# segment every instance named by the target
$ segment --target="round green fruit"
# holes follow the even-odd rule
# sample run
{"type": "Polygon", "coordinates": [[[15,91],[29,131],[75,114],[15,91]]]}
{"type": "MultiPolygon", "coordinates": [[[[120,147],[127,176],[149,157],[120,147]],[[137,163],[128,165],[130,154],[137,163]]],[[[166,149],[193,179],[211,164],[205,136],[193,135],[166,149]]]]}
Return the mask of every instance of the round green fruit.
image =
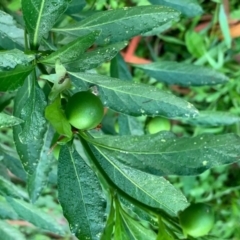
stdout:
{"type": "Polygon", "coordinates": [[[66,111],[65,109],[66,116],[70,124],[76,128],[82,130],[87,130],[95,128],[96,126],[100,124],[104,115],[104,107],[100,99],[95,95],[88,91],[82,91],[84,92],[79,92],[75,94],[71,97],[70,98],[66,106],[66,111]]]}
{"type": "Polygon", "coordinates": [[[150,134],[154,134],[161,131],[170,131],[171,127],[170,121],[168,119],[160,117],[154,117],[156,118],[152,118],[147,125],[147,130],[150,134]]]}
{"type": "Polygon", "coordinates": [[[195,203],[197,204],[193,204],[188,207],[183,211],[179,213],[179,218],[183,231],[185,235],[189,235],[193,237],[200,237],[208,234],[209,232],[212,228],[214,224],[214,214],[212,210],[209,206],[202,203],[195,203]]]}

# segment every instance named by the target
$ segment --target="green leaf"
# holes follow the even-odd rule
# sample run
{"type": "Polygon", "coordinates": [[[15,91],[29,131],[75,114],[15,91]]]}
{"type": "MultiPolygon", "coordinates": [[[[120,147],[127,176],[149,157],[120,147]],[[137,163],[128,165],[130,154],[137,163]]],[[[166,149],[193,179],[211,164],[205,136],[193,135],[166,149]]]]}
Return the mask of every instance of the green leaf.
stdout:
{"type": "Polygon", "coordinates": [[[204,36],[200,33],[195,31],[191,29],[192,30],[187,31],[185,35],[185,38],[186,46],[188,50],[194,57],[199,58],[203,56],[206,52],[206,45],[204,41],[204,36]]]}
{"type": "Polygon", "coordinates": [[[26,67],[34,58],[34,56],[30,54],[31,55],[28,55],[17,49],[13,49],[13,50],[4,51],[0,51],[0,72],[3,71],[15,68],[18,65],[23,65],[26,67]]]}
{"type": "Polygon", "coordinates": [[[140,222],[134,219],[122,208],[121,211],[121,215],[124,222],[126,226],[127,227],[132,239],[141,240],[147,240],[145,239],[152,240],[156,240],[157,235],[156,234],[154,231],[149,228],[144,227],[140,222]]]}
{"type": "Polygon", "coordinates": [[[112,59],[110,67],[110,73],[111,77],[116,78],[120,78],[118,79],[130,81],[132,80],[132,77],[128,67],[126,63],[120,53],[119,53],[112,59]]]}
{"type": "Polygon", "coordinates": [[[109,45],[105,47],[101,47],[97,48],[96,49],[82,54],[78,59],[78,60],[66,66],[67,69],[71,71],[83,71],[95,68],[97,67],[101,64],[107,61],[110,61],[119,51],[125,47],[126,47],[127,43],[125,42],[119,42],[121,43],[117,43],[109,45]]]}
{"type": "Polygon", "coordinates": [[[158,234],[156,240],[174,240],[174,238],[170,235],[169,234],[167,231],[166,227],[164,223],[160,217],[159,215],[158,218],[158,223],[159,227],[158,230],[158,234]]]}
{"type": "Polygon", "coordinates": [[[27,76],[31,73],[34,68],[34,66],[26,66],[18,65],[17,67],[13,69],[14,70],[0,72],[0,91],[5,91],[14,90],[22,86],[27,76]]]}
{"type": "Polygon", "coordinates": [[[59,200],[62,207],[64,215],[68,221],[72,232],[80,239],[100,239],[104,226],[104,220],[103,216],[105,212],[105,208],[104,205],[105,201],[102,196],[102,191],[97,178],[93,172],[76,151],[65,145],[61,149],[59,158],[58,173],[58,182],[59,200]]]}
{"type": "Polygon", "coordinates": [[[26,181],[26,174],[19,159],[16,158],[5,152],[4,153],[2,149],[0,149],[0,154],[4,155],[3,156],[3,160],[2,160],[5,166],[16,176],[24,181],[26,181]]]}
{"type": "Polygon", "coordinates": [[[34,203],[38,198],[41,192],[48,182],[49,173],[52,167],[55,160],[54,156],[50,153],[51,142],[53,138],[54,134],[54,132],[52,128],[48,125],[45,133],[43,137],[43,144],[40,151],[40,160],[36,167],[35,171],[32,175],[28,175],[28,190],[30,198],[30,200],[34,203]]]}
{"type": "Polygon", "coordinates": [[[8,203],[5,198],[6,197],[0,196],[0,219],[19,219],[18,215],[16,213],[13,209],[8,203]]]}
{"type": "Polygon", "coordinates": [[[70,1],[68,0],[58,0],[54,1],[50,0],[26,0],[22,1],[22,10],[24,19],[28,33],[30,38],[30,43],[34,46],[32,47],[37,47],[39,44],[43,36],[48,33],[48,32],[56,22],[63,14],[67,8],[70,1]]]}
{"type": "Polygon", "coordinates": [[[7,115],[9,114],[1,113],[0,114],[0,129],[3,128],[10,127],[16,125],[17,125],[23,122],[24,121],[20,119],[13,116],[7,115]]]}
{"type": "Polygon", "coordinates": [[[86,35],[87,36],[80,37],[66,45],[60,48],[55,52],[40,60],[40,62],[49,65],[55,65],[56,60],[59,59],[62,64],[67,64],[77,60],[83,55],[84,51],[88,49],[95,41],[99,35],[99,32],[95,31],[91,33],[86,35]]]}
{"type": "Polygon", "coordinates": [[[61,228],[59,223],[57,223],[55,219],[50,216],[49,214],[45,213],[37,208],[35,206],[24,201],[19,199],[15,199],[8,197],[6,197],[6,198],[8,202],[19,216],[21,218],[33,224],[39,228],[43,230],[55,233],[59,235],[64,236],[65,235],[65,231],[61,228]]]}
{"type": "Polygon", "coordinates": [[[114,231],[115,219],[115,210],[113,204],[113,200],[111,200],[110,211],[108,215],[108,218],[103,232],[101,238],[101,240],[112,239],[113,231],[114,231]]]}
{"type": "Polygon", "coordinates": [[[86,82],[96,85],[98,89],[100,97],[104,105],[118,112],[135,116],[147,115],[151,116],[162,115],[170,118],[179,116],[186,117],[191,117],[197,115],[198,111],[194,107],[193,105],[180,98],[177,97],[170,93],[161,90],[147,84],[135,83],[128,81],[122,81],[118,79],[112,78],[105,76],[95,74],[83,73],[74,73],[70,72],[68,73],[86,82]]]}
{"type": "Polygon", "coordinates": [[[91,143],[97,146],[98,150],[111,164],[116,165],[120,162],[126,165],[148,173],[160,176],[173,175],[192,175],[199,174],[212,167],[225,164],[233,163],[239,161],[240,151],[239,145],[240,143],[240,137],[234,134],[212,135],[202,135],[194,137],[187,137],[177,138],[171,135],[167,132],[159,132],[161,133],[141,136],[111,136],[93,139],[91,139],[91,143]]]}
{"type": "Polygon", "coordinates": [[[163,25],[170,21],[179,17],[179,12],[167,7],[159,6],[139,6],[137,7],[125,8],[107,11],[100,12],[93,14],[80,22],[80,23],[68,26],[63,28],[53,29],[53,31],[62,32],[70,34],[76,36],[80,36],[94,30],[102,30],[101,34],[97,41],[97,43],[101,45],[128,40],[135,36],[145,33],[155,28],[163,25]]]}
{"type": "Polygon", "coordinates": [[[8,223],[4,221],[0,220],[0,235],[2,239],[7,240],[24,240],[26,239],[24,235],[16,228],[12,226],[8,223]]]}
{"type": "Polygon", "coordinates": [[[14,197],[15,198],[20,198],[27,199],[28,197],[26,192],[21,189],[17,186],[13,184],[13,183],[1,176],[0,177],[0,191],[1,195],[14,197]]]}
{"type": "Polygon", "coordinates": [[[46,118],[51,124],[57,132],[61,135],[65,136],[70,139],[72,138],[72,135],[71,126],[67,120],[61,105],[61,98],[59,97],[55,99],[54,102],[47,106],[45,110],[45,116],[46,118]]]}
{"type": "Polygon", "coordinates": [[[16,48],[23,50],[24,48],[24,30],[19,28],[16,26],[16,22],[14,21],[12,16],[0,10],[0,39],[1,39],[0,43],[0,47],[4,49],[8,49],[10,50],[16,48]]]}
{"type": "Polygon", "coordinates": [[[203,13],[203,9],[202,8],[196,0],[177,0],[179,1],[171,0],[149,0],[150,3],[164,6],[168,6],[178,10],[188,17],[193,17],[199,15],[203,13]]]}
{"type": "Polygon", "coordinates": [[[30,76],[26,80],[23,86],[19,90],[17,94],[15,99],[14,110],[14,116],[24,120],[24,123],[13,127],[13,134],[16,147],[17,151],[22,162],[24,168],[27,173],[31,175],[35,172],[37,165],[40,161],[41,153],[43,142],[44,135],[46,131],[46,121],[44,117],[44,112],[46,105],[46,101],[45,96],[42,90],[38,85],[35,79],[30,76]]]}
{"type": "Polygon", "coordinates": [[[84,0],[72,0],[69,5],[69,6],[66,11],[66,14],[73,14],[81,12],[84,7],[85,7],[86,3],[86,1],[84,0]]]}
{"type": "Polygon", "coordinates": [[[220,27],[224,37],[224,42],[225,40],[226,45],[228,48],[229,50],[231,47],[231,43],[232,41],[230,33],[229,26],[228,18],[225,11],[224,6],[222,3],[220,6],[219,15],[219,19],[220,27]]]}
{"type": "Polygon", "coordinates": [[[185,63],[181,63],[166,61],[162,61],[160,62],[156,62],[148,64],[134,65],[136,67],[143,69],[149,76],[154,78],[159,81],[164,82],[168,84],[177,84],[183,86],[193,86],[212,85],[221,84],[227,82],[228,78],[224,75],[210,68],[185,63]]]}
{"type": "Polygon", "coordinates": [[[126,225],[125,225],[120,212],[120,203],[117,201],[115,201],[116,209],[116,216],[115,223],[114,238],[111,239],[118,240],[127,240],[132,238],[129,238],[129,231],[128,233],[127,229],[126,225]]]}
{"type": "Polygon", "coordinates": [[[120,114],[118,118],[119,130],[119,135],[142,135],[144,134],[143,127],[142,123],[139,121],[134,117],[126,115],[120,114]]]}
{"type": "Polygon", "coordinates": [[[231,113],[227,112],[215,111],[201,111],[197,117],[193,119],[186,119],[182,120],[193,125],[206,126],[213,126],[230,125],[235,123],[240,122],[240,117],[231,113]]]}
{"type": "MultiPolygon", "coordinates": [[[[127,166],[118,161],[120,159],[113,160],[113,152],[110,151],[105,151],[105,149],[101,147],[96,147],[96,150],[93,149],[93,151],[103,169],[117,186],[124,191],[130,196],[147,205],[152,207],[161,209],[168,212],[170,214],[176,216],[178,211],[183,210],[188,204],[186,199],[182,193],[178,190],[164,178],[162,177],[152,175],[127,166]],[[108,152],[109,155],[105,154],[108,152]]],[[[129,157],[130,163],[133,157],[130,153],[129,157]]],[[[117,149],[116,152],[115,158],[118,153],[117,149]]],[[[148,163],[145,163],[145,166],[148,166],[148,163]]],[[[126,161],[129,160],[127,156],[126,161]]],[[[136,156],[139,153],[135,153],[136,156]]]]}

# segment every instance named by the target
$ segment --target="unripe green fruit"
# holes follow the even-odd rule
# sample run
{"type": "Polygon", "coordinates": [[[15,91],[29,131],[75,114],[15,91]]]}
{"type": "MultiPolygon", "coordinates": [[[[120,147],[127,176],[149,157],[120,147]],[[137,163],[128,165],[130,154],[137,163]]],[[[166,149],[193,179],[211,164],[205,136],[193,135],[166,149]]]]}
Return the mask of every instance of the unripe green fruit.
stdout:
{"type": "Polygon", "coordinates": [[[180,224],[181,224],[183,231],[185,235],[189,235],[193,237],[200,237],[206,235],[212,228],[214,224],[214,215],[212,210],[209,206],[202,203],[196,203],[198,204],[193,204],[188,207],[183,211],[179,213],[180,224]]]}
{"type": "Polygon", "coordinates": [[[66,116],[68,120],[71,125],[78,129],[84,130],[88,130],[96,127],[101,122],[104,115],[104,107],[100,99],[89,91],[82,91],[84,92],[79,92],[73,95],[69,100],[66,106],[66,111],[65,109],[66,116]]]}
{"type": "Polygon", "coordinates": [[[154,117],[156,118],[152,118],[147,125],[147,130],[150,134],[154,134],[160,131],[170,131],[171,127],[170,121],[168,119],[160,117],[154,117]]]}

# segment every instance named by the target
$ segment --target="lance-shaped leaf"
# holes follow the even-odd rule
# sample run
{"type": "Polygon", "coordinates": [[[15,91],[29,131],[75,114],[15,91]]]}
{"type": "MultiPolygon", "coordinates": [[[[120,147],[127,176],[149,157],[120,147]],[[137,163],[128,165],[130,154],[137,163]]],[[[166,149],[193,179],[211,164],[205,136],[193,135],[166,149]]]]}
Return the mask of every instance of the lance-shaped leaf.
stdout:
{"type": "Polygon", "coordinates": [[[10,127],[16,125],[17,125],[23,122],[24,121],[20,119],[13,116],[7,115],[9,114],[1,113],[0,114],[0,130],[1,128],[10,127]]]}
{"type": "Polygon", "coordinates": [[[143,124],[134,117],[122,114],[118,116],[119,134],[120,135],[144,135],[143,124]]]}
{"type": "Polygon", "coordinates": [[[17,49],[13,49],[13,50],[4,51],[0,51],[0,60],[1,58],[0,65],[0,71],[2,71],[12,69],[16,67],[18,65],[24,65],[26,66],[30,64],[28,63],[34,59],[34,55],[30,54],[31,55],[28,55],[17,49]]]}
{"type": "Polygon", "coordinates": [[[29,66],[25,66],[19,65],[17,67],[12,70],[8,71],[4,71],[0,72],[0,91],[7,91],[14,90],[22,86],[27,76],[31,73],[34,68],[34,66],[33,65],[29,66]]]}
{"type": "Polygon", "coordinates": [[[28,199],[27,193],[23,190],[21,189],[5,178],[1,176],[0,177],[0,194],[4,196],[10,196],[15,198],[19,198],[28,199]]]}
{"type": "Polygon", "coordinates": [[[95,68],[101,64],[107,61],[110,61],[119,51],[125,47],[126,47],[127,43],[125,42],[119,42],[121,43],[117,43],[109,45],[105,47],[100,47],[91,51],[85,53],[80,56],[76,62],[71,63],[71,64],[66,66],[66,68],[70,71],[76,71],[76,72],[80,71],[84,71],[86,70],[95,68]]]}
{"type": "Polygon", "coordinates": [[[65,145],[61,149],[59,158],[58,173],[58,182],[59,200],[62,207],[64,215],[68,221],[71,231],[80,239],[100,239],[104,226],[104,220],[103,216],[105,212],[104,202],[100,185],[96,176],[93,172],[76,151],[65,145]]]}
{"type": "Polygon", "coordinates": [[[131,239],[144,240],[148,239],[151,240],[156,240],[157,235],[156,234],[153,230],[144,226],[138,221],[137,220],[132,218],[122,207],[120,210],[120,211],[122,219],[123,220],[128,231],[131,239]]]}
{"type": "Polygon", "coordinates": [[[94,43],[96,39],[99,35],[99,32],[95,31],[91,33],[79,38],[60,48],[55,52],[40,60],[40,62],[49,65],[55,65],[56,60],[59,59],[62,64],[67,64],[72,62],[78,60],[87,49],[94,43]]]}
{"type": "Polygon", "coordinates": [[[116,111],[135,116],[147,115],[151,116],[162,115],[170,118],[179,116],[186,117],[192,117],[198,114],[198,112],[193,105],[180,98],[177,97],[170,93],[161,90],[149,85],[145,84],[138,83],[134,83],[130,81],[121,81],[121,80],[105,76],[95,74],[83,73],[76,73],[70,72],[70,74],[82,80],[97,86],[99,91],[101,100],[103,101],[104,105],[116,111]]]}
{"type": "Polygon", "coordinates": [[[10,206],[5,198],[6,197],[0,196],[0,219],[16,219],[20,218],[18,216],[11,206],[10,206]]]}
{"type": "MultiPolygon", "coordinates": [[[[121,189],[126,192],[132,197],[145,204],[152,207],[162,209],[172,215],[176,217],[178,211],[183,210],[188,204],[186,199],[183,194],[179,191],[163,177],[156,176],[138,170],[127,166],[123,164],[118,161],[112,161],[111,152],[109,157],[106,153],[102,148],[96,147],[93,151],[103,169],[115,184],[121,189]]],[[[149,164],[145,163],[146,167],[149,164]]]]}
{"type": "Polygon", "coordinates": [[[43,144],[43,140],[46,129],[46,121],[44,117],[44,112],[46,105],[45,95],[42,90],[38,85],[36,81],[30,76],[26,80],[23,86],[19,90],[15,98],[14,111],[13,115],[25,121],[23,123],[13,127],[13,132],[16,148],[25,170],[30,175],[34,174],[36,168],[39,161],[40,161],[41,151],[43,144]]]}
{"type": "Polygon", "coordinates": [[[43,137],[43,145],[41,146],[39,159],[40,159],[39,163],[38,163],[34,172],[32,175],[28,175],[28,190],[31,202],[35,202],[38,198],[41,192],[48,182],[49,173],[52,167],[55,160],[53,154],[50,154],[51,141],[52,141],[54,134],[54,132],[52,128],[48,125],[47,124],[47,129],[43,137]]]}
{"type": "Polygon", "coordinates": [[[33,224],[38,227],[38,228],[64,236],[65,235],[65,231],[61,228],[59,223],[57,223],[55,219],[50,216],[49,214],[45,213],[36,207],[24,201],[19,199],[15,199],[8,197],[6,197],[6,198],[8,202],[18,215],[21,218],[33,224]]]}
{"type": "Polygon", "coordinates": [[[127,65],[122,56],[119,52],[112,60],[111,62],[110,69],[110,73],[111,77],[120,79],[122,80],[131,81],[132,79],[131,73],[130,73],[128,65],[127,65]]]}
{"type": "Polygon", "coordinates": [[[72,135],[71,126],[67,120],[61,105],[61,98],[59,97],[55,99],[54,102],[47,106],[45,112],[45,116],[46,118],[51,124],[59,134],[65,136],[70,139],[72,138],[72,135]]]}
{"type": "Polygon", "coordinates": [[[24,240],[26,239],[24,235],[15,227],[4,221],[0,220],[0,235],[2,239],[6,239],[11,240],[16,239],[20,240],[24,240]]]}
{"type": "Polygon", "coordinates": [[[22,1],[22,8],[24,19],[26,26],[30,39],[31,44],[35,47],[39,44],[43,36],[48,33],[48,32],[56,22],[62,15],[64,13],[68,6],[69,0],[54,0],[56,1],[48,0],[26,0],[22,1]]]}
{"type": "Polygon", "coordinates": [[[77,36],[80,36],[94,30],[102,30],[101,34],[97,41],[98,44],[102,45],[111,43],[118,42],[130,39],[135,36],[142,34],[162,25],[179,17],[179,12],[172,9],[168,7],[158,6],[139,6],[137,7],[125,8],[101,12],[96,13],[85,19],[79,23],[62,28],[52,30],[62,32],[77,36]]]}
{"type": "Polygon", "coordinates": [[[1,39],[0,43],[0,47],[4,49],[12,49],[17,48],[23,50],[24,48],[24,30],[16,26],[16,24],[11,15],[8,14],[0,10],[0,39],[1,39]]]}
{"type": "Polygon", "coordinates": [[[16,158],[5,152],[0,147],[0,157],[1,155],[3,156],[3,160],[2,161],[7,168],[16,176],[21,179],[21,180],[26,181],[26,174],[19,159],[16,158]]]}
{"type": "Polygon", "coordinates": [[[236,123],[240,121],[240,117],[234,114],[228,112],[214,111],[201,111],[197,117],[193,119],[186,119],[182,120],[193,125],[202,126],[211,126],[230,125],[236,123]]]}
{"type": "Polygon", "coordinates": [[[215,166],[237,162],[240,158],[240,150],[239,146],[240,142],[240,137],[234,134],[212,135],[202,135],[194,137],[189,137],[175,138],[169,135],[160,133],[158,134],[140,136],[116,136],[91,139],[91,142],[96,145],[98,149],[104,157],[114,164],[120,162],[126,165],[148,173],[160,176],[163,175],[192,175],[199,174],[206,170],[215,166]]]}
{"type": "Polygon", "coordinates": [[[194,65],[190,64],[173,62],[169,61],[162,61],[148,64],[144,64],[134,65],[135,66],[142,69],[150,76],[158,80],[159,81],[164,82],[168,84],[177,84],[183,86],[193,86],[212,85],[221,84],[227,82],[228,78],[224,75],[212,69],[201,66],[194,65]]]}
{"type": "Polygon", "coordinates": [[[163,6],[167,6],[171,7],[180,11],[185,15],[189,17],[193,17],[199,15],[203,13],[203,9],[202,8],[196,0],[177,0],[179,1],[171,0],[148,0],[153,4],[158,4],[163,6]]]}

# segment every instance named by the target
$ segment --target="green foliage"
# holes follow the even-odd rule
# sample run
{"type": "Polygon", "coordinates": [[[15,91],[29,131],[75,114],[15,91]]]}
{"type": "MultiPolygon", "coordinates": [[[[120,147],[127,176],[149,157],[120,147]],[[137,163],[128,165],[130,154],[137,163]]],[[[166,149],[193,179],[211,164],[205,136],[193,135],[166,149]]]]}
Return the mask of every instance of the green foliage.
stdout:
{"type": "MultiPolygon", "coordinates": [[[[194,0],[171,1],[167,0],[130,2],[98,1],[40,0],[21,1],[21,14],[10,12],[20,8],[19,1],[15,4],[6,2],[0,4],[0,90],[0,232],[3,239],[49,239],[47,235],[71,240],[71,233],[79,239],[105,240],[112,239],[150,239],[167,240],[193,238],[208,234],[211,228],[189,231],[193,226],[186,223],[183,216],[191,208],[190,202],[209,202],[216,213],[216,222],[211,217],[210,222],[214,226],[209,235],[198,239],[238,238],[240,233],[230,228],[225,234],[221,232],[228,220],[236,229],[239,222],[239,181],[240,132],[239,113],[240,99],[239,70],[234,58],[240,47],[239,40],[232,39],[223,4],[213,2],[200,4],[194,0]],[[140,64],[136,63],[128,64],[125,49],[132,38],[140,35],[142,39],[136,51],[137,56],[152,59],[150,63],[140,64]],[[214,8],[214,17],[207,28],[197,32],[195,29],[201,21],[203,9],[211,13],[214,8]],[[14,228],[11,221],[21,220],[32,224],[38,228],[14,228]],[[233,201],[221,200],[221,196],[234,195],[233,201]],[[235,165],[235,172],[223,172],[235,165]],[[232,212],[225,210],[230,204],[232,212]],[[220,179],[215,182],[215,175],[220,179]]],[[[195,210],[205,210],[202,203],[195,210]]],[[[233,15],[238,18],[236,10],[233,15]]],[[[202,215],[196,214],[194,219],[202,215]]]]}

